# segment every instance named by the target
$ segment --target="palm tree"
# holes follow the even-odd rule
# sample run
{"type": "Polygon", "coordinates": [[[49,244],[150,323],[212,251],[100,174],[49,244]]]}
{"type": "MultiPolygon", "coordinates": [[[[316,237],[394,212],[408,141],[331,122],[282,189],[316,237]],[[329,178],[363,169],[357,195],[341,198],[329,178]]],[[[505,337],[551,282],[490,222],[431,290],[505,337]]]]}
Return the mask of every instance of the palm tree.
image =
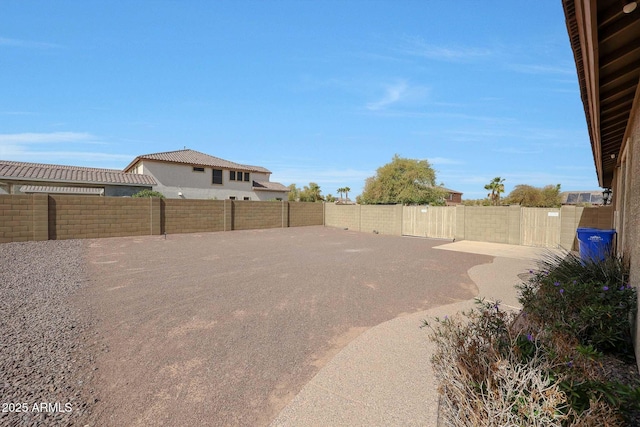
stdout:
{"type": "Polygon", "coordinates": [[[315,202],[318,201],[322,201],[323,199],[321,192],[320,187],[317,183],[311,182],[309,184],[309,193],[311,197],[311,201],[315,202]]]}
{"type": "Polygon", "coordinates": [[[337,191],[340,195],[340,201],[342,201],[342,194],[344,193],[345,189],[346,188],[340,187],[342,188],[338,188],[337,191]]]}
{"type": "Polygon", "coordinates": [[[492,191],[487,196],[492,202],[495,206],[499,206],[500,197],[500,193],[503,193],[505,191],[503,181],[504,183],[505,179],[499,177],[495,177],[490,183],[484,186],[485,189],[492,191]]]}
{"type": "Polygon", "coordinates": [[[348,201],[348,192],[351,190],[350,187],[346,186],[348,187],[343,187],[342,190],[343,190],[345,194],[345,198],[346,200],[344,201],[348,201]]]}

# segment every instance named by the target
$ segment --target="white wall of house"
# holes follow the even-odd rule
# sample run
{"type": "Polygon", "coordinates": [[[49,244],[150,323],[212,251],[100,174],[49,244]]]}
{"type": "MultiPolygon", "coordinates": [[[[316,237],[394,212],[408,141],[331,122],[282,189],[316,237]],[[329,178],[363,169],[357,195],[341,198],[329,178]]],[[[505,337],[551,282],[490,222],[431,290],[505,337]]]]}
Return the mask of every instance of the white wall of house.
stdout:
{"type": "Polygon", "coordinates": [[[222,169],[222,184],[213,184],[213,167],[203,167],[204,171],[194,171],[194,165],[187,165],[143,160],[133,167],[132,172],[143,173],[154,177],[159,184],[152,189],[160,192],[167,198],[206,199],[215,199],[222,200],[232,198],[244,201],[246,197],[250,200],[271,200],[279,198],[286,200],[288,193],[269,191],[252,191],[252,181],[269,181],[270,173],[258,172],[249,172],[241,170],[235,170],[234,172],[243,172],[243,181],[230,180],[230,170],[222,169]],[[249,181],[244,180],[244,173],[249,173],[249,181]]]}

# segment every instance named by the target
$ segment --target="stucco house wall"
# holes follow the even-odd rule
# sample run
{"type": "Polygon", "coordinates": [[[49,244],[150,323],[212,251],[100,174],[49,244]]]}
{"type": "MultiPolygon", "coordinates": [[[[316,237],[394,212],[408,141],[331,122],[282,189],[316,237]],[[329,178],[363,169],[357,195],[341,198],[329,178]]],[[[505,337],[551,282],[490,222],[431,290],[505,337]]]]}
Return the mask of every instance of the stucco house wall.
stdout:
{"type": "Polygon", "coordinates": [[[170,152],[150,154],[137,157],[130,165],[125,168],[125,172],[146,175],[154,178],[157,183],[152,189],[160,192],[167,198],[198,199],[216,199],[221,200],[228,199],[257,201],[262,200],[287,200],[288,189],[281,184],[269,181],[271,172],[262,167],[245,165],[228,161],[189,149],[170,152]],[[214,171],[221,172],[221,182],[214,183],[214,171]]]}
{"type": "Polygon", "coordinates": [[[227,199],[234,197],[238,200],[244,200],[245,196],[252,200],[267,200],[286,197],[286,192],[253,191],[252,186],[253,180],[262,181],[268,181],[269,175],[265,173],[242,171],[243,175],[248,172],[250,177],[249,181],[230,181],[230,170],[222,170],[222,184],[213,184],[213,167],[203,167],[204,171],[194,171],[194,166],[150,161],[142,161],[139,169],[143,174],[153,176],[159,184],[153,189],[160,192],[167,198],[208,199],[227,199]]]}
{"type": "MultiPolygon", "coordinates": [[[[623,256],[629,260],[630,266],[630,284],[640,287],[640,147],[640,96],[637,92],[633,110],[631,114],[628,136],[624,150],[621,165],[616,171],[614,195],[617,189],[618,196],[615,200],[616,210],[618,214],[618,232],[623,256]]],[[[636,328],[635,351],[639,370],[640,368],[640,316],[636,316],[636,328]]],[[[640,308],[640,293],[638,293],[638,303],[640,308]]]]}

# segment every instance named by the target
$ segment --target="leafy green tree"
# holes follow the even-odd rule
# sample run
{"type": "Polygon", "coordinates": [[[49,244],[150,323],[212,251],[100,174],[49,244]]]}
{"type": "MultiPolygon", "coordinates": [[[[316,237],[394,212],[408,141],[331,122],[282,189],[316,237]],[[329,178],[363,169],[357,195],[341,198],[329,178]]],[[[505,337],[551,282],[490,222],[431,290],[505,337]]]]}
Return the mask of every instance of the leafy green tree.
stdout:
{"type": "Polygon", "coordinates": [[[544,206],[549,207],[561,207],[562,203],[560,194],[561,190],[561,185],[559,184],[554,185],[548,185],[542,188],[542,194],[543,202],[544,206]]]}
{"type": "Polygon", "coordinates": [[[288,185],[289,190],[288,197],[288,201],[298,201],[299,199],[300,189],[298,188],[297,187],[295,183],[288,185]]]}
{"type": "Polygon", "coordinates": [[[487,195],[488,199],[489,198],[493,205],[498,206],[500,203],[500,198],[501,198],[500,194],[504,192],[504,184],[505,179],[499,177],[495,177],[490,183],[484,186],[485,190],[489,190],[492,192],[487,195]]]}
{"type": "Polygon", "coordinates": [[[323,196],[321,195],[321,191],[320,186],[316,183],[310,182],[308,186],[304,186],[303,190],[299,194],[300,201],[307,202],[315,202],[324,200],[323,196]]]}
{"type": "Polygon", "coordinates": [[[505,202],[509,204],[518,204],[522,206],[529,207],[536,207],[541,206],[542,202],[542,195],[540,189],[529,185],[521,184],[515,186],[505,199],[505,202]]]}
{"type": "Polygon", "coordinates": [[[149,198],[151,197],[164,198],[164,195],[160,192],[148,189],[144,189],[132,195],[131,197],[138,198],[149,198]]]}
{"type": "Polygon", "coordinates": [[[389,163],[377,169],[375,176],[366,179],[363,194],[358,198],[362,204],[443,204],[446,191],[439,187],[435,186],[435,173],[427,160],[419,160],[403,158],[396,154],[389,163]]]}
{"type": "Polygon", "coordinates": [[[483,199],[468,199],[462,200],[462,205],[467,206],[489,206],[491,205],[491,201],[489,199],[485,198],[483,199]]]}
{"type": "Polygon", "coordinates": [[[325,197],[325,201],[331,203],[332,203],[336,201],[336,199],[333,195],[329,194],[326,196],[325,197]]]}
{"type": "Polygon", "coordinates": [[[510,204],[518,204],[527,207],[561,207],[560,184],[554,185],[550,185],[540,188],[522,184],[516,186],[505,199],[506,202],[510,204]]]}

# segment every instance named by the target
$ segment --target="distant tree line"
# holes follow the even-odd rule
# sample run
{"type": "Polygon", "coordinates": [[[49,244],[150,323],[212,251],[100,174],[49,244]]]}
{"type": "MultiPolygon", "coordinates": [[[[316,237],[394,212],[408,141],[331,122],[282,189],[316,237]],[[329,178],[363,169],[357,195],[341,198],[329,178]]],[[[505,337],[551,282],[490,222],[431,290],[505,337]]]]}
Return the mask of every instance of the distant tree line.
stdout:
{"type": "Polygon", "coordinates": [[[516,185],[512,191],[505,197],[501,199],[500,195],[504,190],[504,178],[496,177],[488,184],[484,188],[491,191],[485,199],[469,200],[464,200],[462,205],[473,206],[481,206],[518,205],[526,207],[561,207],[560,184],[539,187],[523,184],[516,185]]]}

